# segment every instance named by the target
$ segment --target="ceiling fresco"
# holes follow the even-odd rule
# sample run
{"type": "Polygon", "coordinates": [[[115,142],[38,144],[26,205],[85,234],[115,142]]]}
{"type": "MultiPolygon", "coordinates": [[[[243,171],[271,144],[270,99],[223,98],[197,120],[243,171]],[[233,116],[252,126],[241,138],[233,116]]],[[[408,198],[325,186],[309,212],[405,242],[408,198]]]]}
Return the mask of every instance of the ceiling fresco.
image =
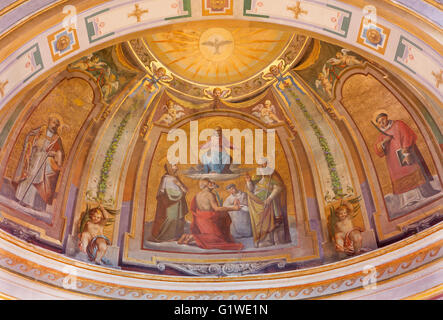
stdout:
{"type": "Polygon", "coordinates": [[[120,268],[135,266],[148,273],[156,270],[196,276],[265,273],[333,262],[375,250],[387,240],[405,235],[398,227],[424,215],[439,220],[428,208],[438,208],[443,192],[435,157],[438,147],[422,128],[426,125],[410,105],[402,103],[401,90],[386,82],[383,69],[349,50],[318,40],[273,28],[227,27],[198,23],[179,30],[169,28],[94,52],[71,63],[43,86],[45,93],[36,93],[16,118],[3,147],[3,181],[0,191],[4,219],[17,222],[23,219],[37,241],[64,249],[67,255],[85,262],[120,268]],[[209,152],[215,136],[219,159],[209,152]],[[195,90],[180,90],[176,79],[195,90]],[[246,86],[251,77],[260,82],[255,86],[246,86]],[[240,96],[233,86],[243,86],[240,96]],[[259,171],[272,167],[270,175],[259,171]]]}
{"type": "MultiPolygon", "coordinates": [[[[78,50],[70,42],[78,36],[76,29],[53,32],[52,58],[63,63],[7,101],[0,112],[0,230],[60,257],[114,274],[129,271],[141,276],[172,276],[181,279],[241,279],[253,276],[265,278],[296,271],[329,270],[353,261],[364,262],[422,232],[430,233],[442,221],[443,183],[441,115],[438,103],[407,79],[387,68],[372,56],[292,27],[250,21],[209,20],[167,25],[141,31],[134,35],[67,59],[68,52],[78,50]]],[[[347,35],[351,11],[326,6],[322,12],[340,19],[323,21],[323,30],[334,30],[341,37],[347,35]]],[[[92,42],[111,32],[112,13],[102,13],[86,18],[91,27],[87,36],[92,42]]],[[[386,51],[390,32],[385,25],[365,37],[366,45],[382,55],[386,51]]],[[[296,1],[285,13],[285,19],[302,19],[319,4],[296,1]]],[[[29,76],[44,67],[41,49],[37,46],[20,58],[30,67],[29,76]]],[[[244,15],[261,16],[270,2],[246,1],[244,15]]],[[[190,3],[170,0],[167,14],[185,17],[190,3]]],[[[127,18],[142,22],[146,15],[161,13],[160,8],[140,8],[127,18]]],[[[206,14],[228,15],[232,7],[214,8],[204,0],[206,14]]],[[[267,13],[278,15],[278,6],[267,13]]]]}
{"type": "Polygon", "coordinates": [[[156,33],[145,36],[144,39],[152,53],[155,57],[159,57],[160,62],[167,65],[172,72],[188,80],[207,85],[223,85],[230,84],[248,79],[261,71],[271,62],[275,60],[288,45],[292,39],[293,33],[263,28],[219,28],[215,22],[214,26],[202,29],[198,26],[162,33],[156,33]]]}

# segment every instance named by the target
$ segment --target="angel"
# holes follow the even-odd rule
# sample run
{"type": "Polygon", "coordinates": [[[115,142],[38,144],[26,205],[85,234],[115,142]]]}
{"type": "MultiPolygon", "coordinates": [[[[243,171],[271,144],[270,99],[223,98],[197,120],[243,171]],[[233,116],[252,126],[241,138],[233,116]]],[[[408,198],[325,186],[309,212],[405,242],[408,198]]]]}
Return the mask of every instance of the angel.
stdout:
{"type": "Polygon", "coordinates": [[[355,218],[360,207],[358,203],[361,197],[357,197],[346,201],[341,201],[339,206],[335,209],[333,205],[330,208],[330,222],[331,234],[335,243],[335,248],[337,252],[343,252],[349,255],[356,255],[362,252],[362,237],[361,235],[362,229],[353,225],[352,219],[355,218]]]}
{"type": "Polygon", "coordinates": [[[213,109],[219,108],[221,100],[226,98],[230,95],[231,91],[232,90],[228,89],[223,90],[220,88],[216,87],[211,92],[207,89],[204,90],[205,95],[209,98],[213,100],[213,109]]]}
{"type": "Polygon", "coordinates": [[[272,65],[269,70],[269,72],[263,75],[263,78],[267,80],[270,80],[274,78],[278,79],[283,77],[282,74],[284,70],[284,62],[283,60],[277,65],[272,65]]]}
{"type": "Polygon", "coordinates": [[[109,76],[106,76],[106,81],[104,85],[102,87],[103,96],[106,101],[112,94],[113,94],[117,91],[119,87],[119,83],[117,79],[116,78],[115,74],[111,73],[110,74],[109,76]]]}
{"type": "Polygon", "coordinates": [[[154,90],[153,87],[159,88],[157,84],[161,81],[165,82],[169,82],[173,80],[174,79],[170,76],[166,74],[166,69],[162,67],[157,67],[153,61],[151,64],[151,69],[153,73],[152,78],[146,78],[144,84],[145,87],[148,92],[152,92],[154,90]]]}
{"type": "Polygon", "coordinates": [[[185,115],[184,110],[184,108],[177,104],[175,104],[173,100],[169,100],[166,105],[163,106],[163,110],[164,112],[158,121],[160,123],[164,123],[167,125],[169,125],[179,119],[185,115]]]}
{"type": "Polygon", "coordinates": [[[284,89],[292,86],[294,87],[303,95],[305,94],[301,88],[296,84],[292,76],[290,75],[283,76],[283,72],[285,68],[285,65],[283,60],[282,60],[277,64],[279,65],[273,65],[269,68],[269,72],[267,73],[262,76],[265,80],[269,81],[274,79],[278,80],[276,84],[277,89],[286,97],[286,100],[290,103],[286,96],[285,92],[284,94],[284,89]],[[283,89],[279,86],[283,83],[283,89]]]}
{"type": "Polygon", "coordinates": [[[276,111],[270,100],[266,100],[264,104],[259,104],[252,109],[252,114],[257,117],[261,119],[264,123],[269,124],[271,124],[275,122],[280,122],[280,120],[276,115],[276,111]]]}
{"type": "Polygon", "coordinates": [[[90,261],[93,261],[97,264],[111,264],[104,257],[108,247],[111,243],[109,239],[104,234],[104,227],[110,225],[113,220],[110,216],[118,213],[118,211],[107,208],[106,209],[100,205],[91,209],[88,205],[84,213],[83,213],[79,228],[79,249],[83,252],[87,254],[90,261]]]}
{"type": "Polygon", "coordinates": [[[95,71],[103,69],[107,70],[108,69],[109,69],[108,65],[104,62],[100,61],[100,57],[97,55],[91,54],[72,64],[71,63],[71,68],[75,69],[79,69],[85,71],[95,71]]]}
{"type": "Polygon", "coordinates": [[[332,98],[332,84],[329,79],[329,69],[324,64],[322,72],[318,74],[318,77],[316,81],[315,80],[315,84],[318,89],[322,88],[324,92],[328,95],[329,98],[332,98]]]}
{"type": "Polygon", "coordinates": [[[70,65],[70,69],[79,69],[83,71],[89,72],[97,81],[100,86],[105,85],[105,78],[109,75],[111,71],[109,66],[105,62],[101,61],[99,55],[90,54],[92,55],[87,56],[80,60],[70,65]]]}
{"type": "Polygon", "coordinates": [[[335,58],[331,58],[326,62],[328,63],[335,66],[335,65],[350,66],[357,65],[361,65],[363,61],[358,60],[357,57],[347,54],[351,51],[343,48],[342,50],[336,53],[336,57],[335,58]]]}

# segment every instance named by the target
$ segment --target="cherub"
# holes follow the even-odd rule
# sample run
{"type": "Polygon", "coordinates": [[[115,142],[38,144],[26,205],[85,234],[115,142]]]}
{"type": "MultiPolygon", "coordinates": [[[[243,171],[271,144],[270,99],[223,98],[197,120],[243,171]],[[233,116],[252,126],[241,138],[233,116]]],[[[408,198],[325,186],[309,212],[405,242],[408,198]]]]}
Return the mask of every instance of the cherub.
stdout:
{"type": "Polygon", "coordinates": [[[118,90],[119,84],[119,83],[116,78],[115,74],[111,73],[107,76],[106,75],[106,80],[105,84],[102,87],[103,96],[105,99],[106,100],[114,93],[118,90]]]}
{"type": "Polygon", "coordinates": [[[96,55],[91,55],[79,61],[72,64],[71,67],[73,69],[79,69],[83,71],[89,72],[96,80],[100,86],[104,86],[106,82],[106,78],[110,76],[111,72],[111,68],[104,62],[100,61],[100,57],[96,55]]]}
{"type": "Polygon", "coordinates": [[[361,65],[363,61],[358,60],[357,57],[347,54],[351,51],[343,48],[340,53],[340,51],[336,53],[336,58],[331,58],[326,62],[332,65],[342,65],[346,66],[361,65]]]}
{"type": "Polygon", "coordinates": [[[281,77],[284,70],[284,62],[283,60],[277,65],[273,65],[269,68],[269,72],[263,75],[263,78],[266,80],[271,80],[275,78],[279,79],[281,77]]]}
{"type": "Polygon", "coordinates": [[[159,81],[169,82],[173,80],[174,79],[170,76],[166,74],[166,72],[165,68],[161,67],[157,67],[153,62],[151,66],[153,73],[154,77],[159,81]]]}
{"type": "Polygon", "coordinates": [[[85,57],[79,61],[76,62],[71,65],[71,68],[79,69],[85,71],[89,71],[97,69],[107,69],[109,68],[105,62],[101,62],[99,56],[91,54],[91,55],[85,57]]]}
{"type": "Polygon", "coordinates": [[[173,100],[169,100],[166,105],[163,106],[163,111],[166,113],[162,114],[162,115],[158,121],[160,123],[164,123],[167,125],[169,125],[175,121],[179,119],[185,115],[184,110],[184,108],[177,104],[175,104],[173,100]]]}
{"type": "MultiPolygon", "coordinates": [[[[356,216],[356,212],[359,208],[358,204],[355,208],[350,201],[342,201],[336,209],[331,205],[331,214],[330,219],[332,233],[335,244],[335,248],[337,252],[343,252],[349,255],[356,255],[362,252],[362,237],[361,235],[362,229],[353,225],[352,219],[356,216]]],[[[359,201],[359,197],[352,200],[354,203],[359,201]]]]}
{"type": "Polygon", "coordinates": [[[328,95],[329,98],[332,98],[332,84],[329,79],[329,69],[324,64],[322,72],[318,74],[318,78],[315,82],[315,84],[318,89],[322,88],[324,92],[328,95]]]}
{"type": "Polygon", "coordinates": [[[285,89],[290,88],[296,88],[300,94],[305,95],[305,92],[298,86],[293,77],[289,74],[283,75],[285,68],[285,63],[282,59],[278,64],[274,64],[269,68],[269,72],[262,75],[262,78],[267,81],[277,80],[275,86],[285,97],[289,104],[290,103],[287,96],[284,92],[285,89]],[[283,88],[280,86],[283,85],[283,88]]]}
{"type": "Polygon", "coordinates": [[[97,207],[90,209],[88,205],[82,217],[79,230],[79,247],[81,251],[87,254],[90,261],[93,261],[97,264],[109,264],[104,258],[107,248],[111,243],[109,239],[104,234],[104,227],[108,225],[112,220],[108,214],[116,214],[118,211],[107,209],[99,205],[97,207]]]}
{"type": "Polygon", "coordinates": [[[157,85],[160,81],[167,82],[169,82],[173,80],[172,76],[167,75],[166,70],[164,67],[157,67],[155,63],[153,61],[151,64],[151,69],[153,73],[152,78],[147,78],[144,83],[145,89],[149,92],[153,91],[153,87],[157,85]]]}
{"type": "Polygon", "coordinates": [[[252,114],[257,117],[261,119],[264,123],[269,124],[276,122],[280,122],[280,119],[275,115],[276,111],[270,100],[266,100],[264,104],[259,104],[252,109],[253,113],[252,114]]]}
{"type": "Polygon", "coordinates": [[[213,100],[213,109],[215,109],[219,107],[221,100],[226,98],[230,95],[231,91],[232,90],[228,89],[223,90],[220,88],[216,87],[211,92],[207,89],[204,90],[205,95],[209,98],[213,100]]]}

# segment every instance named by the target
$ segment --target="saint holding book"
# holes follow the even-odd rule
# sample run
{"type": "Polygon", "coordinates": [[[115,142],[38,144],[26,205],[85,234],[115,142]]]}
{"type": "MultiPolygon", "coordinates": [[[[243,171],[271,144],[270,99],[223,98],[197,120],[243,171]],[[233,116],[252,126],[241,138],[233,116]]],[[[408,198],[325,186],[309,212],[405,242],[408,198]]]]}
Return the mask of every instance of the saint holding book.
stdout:
{"type": "Polygon", "coordinates": [[[393,194],[399,196],[400,204],[401,207],[412,205],[438,193],[440,191],[433,189],[430,183],[433,179],[429,169],[426,164],[422,155],[416,145],[417,136],[411,128],[404,122],[400,120],[390,120],[387,113],[380,111],[375,114],[376,127],[380,133],[375,144],[375,151],[378,156],[385,157],[392,184],[393,194]]]}

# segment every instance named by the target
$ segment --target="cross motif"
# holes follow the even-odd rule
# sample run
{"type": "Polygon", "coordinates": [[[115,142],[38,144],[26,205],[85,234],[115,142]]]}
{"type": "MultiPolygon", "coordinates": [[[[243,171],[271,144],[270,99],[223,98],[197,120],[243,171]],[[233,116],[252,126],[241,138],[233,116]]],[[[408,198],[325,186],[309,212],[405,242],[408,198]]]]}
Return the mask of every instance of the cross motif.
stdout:
{"type": "Polygon", "coordinates": [[[148,13],[149,11],[148,9],[144,10],[140,9],[139,5],[137,4],[135,4],[135,8],[133,12],[129,14],[128,13],[128,18],[134,16],[132,17],[136,17],[138,23],[139,22],[141,21],[141,17],[144,13],[148,13]]]}
{"type": "Polygon", "coordinates": [[[443,70],[439,70],[441,71],[438,73],[432,72],[432,74],[435,78],[436,82],[436,87],[439,88],[439,85],[443,83],[443,70]]]}
{"type": "Polygon", "coordinates": [[[300,7],[300,1],[297,1],[296,5],[292,7],[287,6],[287,10],[292,11],[294,14],[294,18],[297,19],[300,17],[298,16],[302,14],[306,14],[309,12],[300,7]]]}
{"type": "Polygon", "coordinates": [[[0,94],[3,99],[4,96],[4,89],[7,84],[8,84],[8,80],[7,80],[3,82],[0,82],[0,94]]]}

